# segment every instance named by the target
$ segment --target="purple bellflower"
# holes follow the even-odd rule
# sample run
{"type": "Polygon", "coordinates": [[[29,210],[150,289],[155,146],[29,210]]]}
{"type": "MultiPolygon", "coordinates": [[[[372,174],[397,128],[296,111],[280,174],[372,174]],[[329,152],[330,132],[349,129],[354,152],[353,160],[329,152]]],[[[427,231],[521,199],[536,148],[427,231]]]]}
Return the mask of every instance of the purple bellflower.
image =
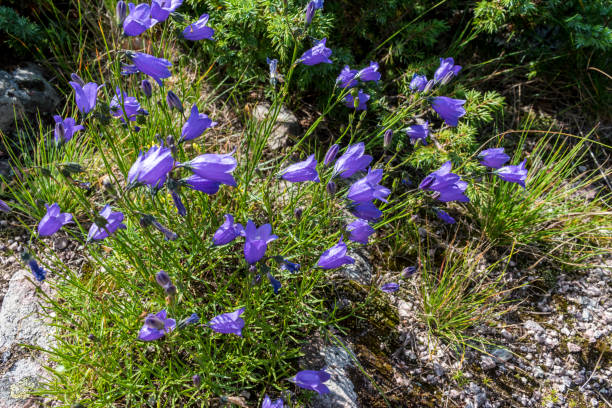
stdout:
{"type": "Polygon", "coordinates": [[[186,27],[182,33],[184,38],[191,41],[194,41],[206,39],[213,40],[214,33],[214,29],[206,25],[209,19],[209,14],[202,14],[199,19],[195,22],[186,27]]]}
{"type": "Polygon", "coordinates": [[[195,313],[192,313],[189,317],[179,322],[178,327],[180,329],[182,329],[188,326],[193,324],[197,324],[200,320],[199,316],[195,313]]]}
{"type": "Polygon", "coordinates": [[[242,329],[244,328],[245,324],[244,320],[240,317],[244,312],[246,308],[241,308],[231,313],[227,313],[221,314],[213,318],[208,324],[211,329],[219,333],[228,334],[234,334],[238,336],[242,337],[242,329]]]}
{"type": "Polygon", "coordinates": [[[347,246],[343,241],[341,237],[338,243],[327,250],[321,255],[318,261],[317,266],[323,269],[334,269],[346,264],[354,264],[354,259],[346,254],[347,250],[347,246]]]}
{"type": "Polygon", "coordinates": [[[334,168],[334,174],[338,174],[343,178],[347,178],[359,171],[365,170],[372,160],[372,156],[364,155],[365,147],[363,141],[356,144],[349,146],[345,152],[336,162],[334,168]]]}
{"type": "Polygon", "coordinates": [[[237,185],[232,173],[237,166],[237,162],[232,153],[227,154],[203,154],[187,162],[180,164],[184,167],[191,171],[195,174],[210,181],[228,185],[235,187],[237,185]]]}
{"type": "Polygon", "coordinates": [[[528,172],[525,167],[526,163],[526,159],[518,165],[511,165],[505,166],[495,171],[495,174],[503,180],[509,182],[518,184],[524,188],[526,188],[525,182],[528,172]]]}
{"type": "Polygon", "coordinates": [[[419,75],[415,73],[413,76],[409,85],[409,88],[413,91],[417,91],[421,92],[424,91],[428,81],[425,75],[419,75]]]}
{"type": "Polygon", "coordinates": [[[379,63],[371,61],[369,65],[358,72],[356,78],[364,82],[370,81],[374,81],[376,82],[380,80],[381,76],[380,72],[378,72],[379,68],[379,63]]]}
{"type": "Polygon", "coordinates": [[[331,378],[330,374],[329,374],[324,371],[304,370],[299,372],[293,377],[288,380],[292,382],[301,388],[315,391],[320,394],[325,394],[330,393],[329,388],[323,383],[327,381],[331,378]]]}
{"type": "Polygon", "coordinates": [[[354,203],[350,208],[351,213],[358,218],[371,221],[375,221],[382,216],[382,212],[374,205],[372,201],[362,202],[354,203]]]}
{"type": "Polygon", "coordinates": [[[243,233],[245,238],[244,251],[244,255],[247,262],[252,265],[262,259],[266,252],[268,243],[269,243],[279,238],[277,236],[272,234],[272,228],[270,224],[265,224],[257,228],[254,222],[250,220],[248,220],[243,233]]]}
{"type": "Polygon", "coordinates": [[[56,203],[51,205],[45,204],[47,211],[41,220],[38,225],[38,234],[41,236],[49,236],[55,233],[65,225],[72,222],[73,218],[72,214],[68,213],[62,213],[58,204],[56,203]]]}
{"type": "Polygon", "coordinates": [[[162,79],[170,77],[171,73],[168,68],[173,65],[167,60],[162,58],[158,58],[148,54],[140,52],[134,52],[130,51],[128,54],[131,58],[134,65],[124,67],[124,73],[134,73],[141,72],[151,77],[162,87],[162,79]]]}
{"type": "Polygon", "coordinates": [[[197,106],[194,104],[192,107],[190,116],[183,126],[182,128],[181,141],[192,140],[200,136],[208,129],[213,127],[217,125],[217,122],[212,121],[207,115],[199,112],[197,106]]]}
{"type": "Polygon", "coordinates": [[[171,13],[175,11],[183,2],[183,0],[152,0],[151,9],[150,13],[154,23],[161,22],[165,21],[171,13]]]}
{"type": "Polygon", "coordinates": [[[173,319],[167,318],[166,310],[162,310],[156,314],[150,314],[146,317],[143,325],[138,334],[138,339],[145,341],[152,341],[160,339],[166,334],[174,330],[176,326],[176,321],[173,319]]]}
{"type": "Polygon", "coordinates": [[[153,188],[160,188],[165,182],[168,174],[174,166],[174,160],[172,157],[170,148],[165,148],[162,146],[153,146],[145,153],[140,153],[137,159],[131,167],[128,174],[128,183],[132,185],[138,183],[147,185],[153,188]]]}
{"type": "Polygon", "coordinates": [[[7,213],[11,211],[11,208],[5,201],[1,200],[0,201],[0,212],[4,212],[7,213]]]}
{"type": "Polygon", "coordinates": [[[169,189],[170,194],[174,204],[177,209],[177,213],[182,216],[186,216],[187,212],[187,210],[182,201],[179,193],[177,189],[169,189]]]}
{"type": "Polygon", "coordinates": [[[399,288],[399,284],[397,283],[388,283],[381,286],[381,291],[385,292],[386,293],[392,293],[398,290],[399,288]]]}
{"type": "Polygon", "coordinates": [[[275,295],[278,294],[282,286],[281,282],[278,280],[273,276],[272,276],[271,272],[268,271],[267,273],[267,277],[270,282],[271,286],[272,284],[273,290],[275,295]]]}
{"type": "Polygon", "coordinates": [[[126,123],[126,118],[130,121],[136,121],[138,115],[146,115],[149,113],[142,108],[136,97],[129,96],[118,87],[116,89],[116,94],[112,99],[109,106],[111,115],[116,118],[120,118],[122,123],[126,123]]]}
{"type": "Polygon", "coordinates": [[[413,266],[410,266],[403,269],[401,275],[402,273],[402,278],[406,279],[410,277],[416,273],[417,271],[417,267],[413,266]]]}
{"type": "Polygon", "coordinates": [[[349,240],[364,244],[368,244],[369,236],[376,231],[370,226],[368,222],[362,219],[358,219],[348,224],[347,229],[350,233],[349,240]]]}
{"type": "Polygon", "coordinates": [[[284,408],[284,403],[282,399],[280,398],[276,400],[273,403],[272,401],[268,395],[266,394],[262,403],[261,408],[284,408]]]}
{"type": "Polygon", "coordinates": [[[504,153],[504,148],[491,148],[482,151],[478,156],[482,165],[491,168],[499,169],[508,161],[510,160],[510,157],[504,153]]]}
{"type": "Polygon", "coordinates": [[[314,0],[315,8],[316,9],[323,9],[324,4],[324,0],[314,0]]]}
{"type": "Polygon", "coordinates": [[[329,58],[333,51],[325,46],[326,42],[326,38],[324,38],[318,42],[310,49],[303,53],[301,57],[296,61],[308,66],[316,65],[322,63],[327,63],[331,64],[332,62],[329,58]]]}
{"type": "Polygon", "coordinates": [[[299,182],[310,181],[319,182],[320,180],[316,169],[317,161],[314,154],[312,154],[305,160],[294,164],[289,166],[282,171],[281,177],[285,180],[292,182],[299,182]]]}
{"type": "Polygon", "coordinates": [[[456,222],[457,221],[446,212],[442,210],[436,210],[436,215],[443,221],[448,224],[455,224],[456,222]]]}
{"type": "Polygon", "coordinates": [[[426,138],[428,137],[429,133],[429,123],[425,122],[424,124],[416,124],[411,126],[406,130],[406,134],[410,137],[411,142],[414,143],[419,140],[420,140],[422,144],[426,146],[427,144],[426,138]]]}
{"type": "Polygon", "coordinates": [[[305,26],[308,27],[311,23],[315,13],[316,9],[314,0],[311,0],[308,4],[306,8],[305,15],[305,26]]]}
{"type": "Polygon", "coordinates": [[[462,67],[458,65],[454,65],[454,59],[451,57],[445,59],[440,57],[440,64],[438,68],[434,74],[434,78],[435,82],[440,82],[444,79],[448,77],[448,80],[453,76],[457,76],[462,67]]]}
{"type": "Polygon", "coordinates": [[[122,222],[124,218],[124,214],[120,212],[113,212],[109,204],[107,204],[99,213],[100,217],[92,224],[88,232],[88,240],[101,240],[107,238],[109,234],[113,234],[117,229],[126,229],[126,226],[122,222]],[[98,225],[99,223],[103,225],[98,225]]]}
{"type": "Polygon", "coordinates": [[[286,270],[292,273],[296,273],[299,272],[300,268],[300,264],[298,263],[294,263],[286,259],[281,257],[280,265],[280,269],[282,270],[286,270]]]}
{"type": "Polygon", "coordinates": [[[105,85],[98,86],[95,82],[90,82],[82,86],[83,85],[73,81],[68,82],[75,91],[75,99],[77,107],[81,113],[86,114],[95,108],[96,104],[97,96],[99,89],[105,85]]]}
{"type": "Polygon", "coordinates": [[[459,175],[451,173],[452,163],[449,161],[444,164],[436,171],[426,176],[420,184],[418,189],[433,191],[437,192],[437,199],[442,202],[455,201],[468,202],[469,198],[464,193],[467,187],[467,183],[461,180],[459,175]]]}
{"type": "Polygon", "coordinates": [[[128,5],[129,13],[123,22],[123,31],[126,36],[137,36],[143,33],[153,25],[151,18],[151,8],[147,3],[138,4],[136,7],[131,1],[128,5]]]}
{"type": "Polygon", "coordinates": [[[27,264],[30,268],[36,280],[40,282],[44,281],[46,277],[47,273],[43,268],[39,266],[37,262],[32,258],[27,261],[27,264]]]}
{"type": "Polygon", "coordinates": [[[235,223],[233,216],[229,214],[225,214],[225,221],[217,230],[214,234],[213,239],[214,245],[224,245],[233,241],[233,240],[244,233],[244,227],[239,223],[235,223]]]}
{"type": "Polygon", "coordinates": [[[182,180],[188,188],[199,191],[203,192],[209,195],[212,195],[217,193],[220,187],[221,183],[209,180],[197,175],[193,175],[189,177],[182,180]]]}
{"type": "Polygon", "coordinates": [[[445,122],[449,126],[453,127],[457,126],[459,118],[465,115],[466,112],[463,106],[466,101],[464,100],[455,99],[443,96],[438,97],[434,97],[432,100],[432,107],[445,122]]]}
{"type": "Polygon", "coordinates": [[[327,152],[324,159],[324,165],[327,166],[331,164],[335,159],[340,147],[338,144],[331,145],[327,152]]]}
{"type": "Polygon", "coordinates": [[[84,126],[80,125],[76,125],[76,122],[74,118],[68,117],[66,119],[62,119],[60,115],[54,115],[53,117],[56,124],[54,132],[54,139],[56,143],[61,143],[69,141],[73,137],[75,133],[84,129],[84,126]]]}
{"type": "Polygon", "coordinates": [[[386,198],[391,192],[389,189],[378,184],[382,181],[383,173],[383,169],[374,169],[376,170],[369,169],[367,175],[353,184],[349,189],[347,196],[349,199],[355,202],[366,202],[378,199],[384,202],[387,202],[386,198]]]}
{"type": "Polygon", "coordinates": [[[363,90],[359,89],[356,101],[352,94],[347,94],[344,99],[345,103],[345,106],[358,110],[367,110],[367,106],[366,103],[370,100],[370,95],[363,92],[363,90]]]}
{"type": "Polygon", "coordinates": [[[342,70],[338,77],[337,76],[336,82],[340,88],[351,88],[357,85],[359,83],[355,77],[359,71],[355,69],[351,70],[347,64],[342,70]]]}

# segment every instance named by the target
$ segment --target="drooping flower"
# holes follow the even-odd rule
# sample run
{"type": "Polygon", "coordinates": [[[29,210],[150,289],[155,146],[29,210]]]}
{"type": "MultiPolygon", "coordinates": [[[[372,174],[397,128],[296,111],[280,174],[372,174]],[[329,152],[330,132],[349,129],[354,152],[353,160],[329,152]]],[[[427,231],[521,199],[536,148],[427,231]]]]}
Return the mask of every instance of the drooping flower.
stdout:
{"type": "Polygon", "coordinates": [[[0,212],[4,212],[7,213],[11,211],[11,208],[5,201],[1,200],[0,201],[0,212]]]}
{"type": "Polygon", "coordinates": [[[147,185],[153,188],[160,188],[166,180],[168,174],[174,166],[175,162],[172,156],[170,148],[154,145],[145,153],[140,153],[137,159],[130,168],[128,175],[128,184],[134,184],[138,183],[147,185]]]}
{"type": "Polygon", "coordinates": [[[248,220],[244,230],[245,241],[244,248],[244,253],[245,259],[250,265],[254,264],[264,256],[267,249],[267,244],[279,238],[277,236],[272,234],[272,228],[270,224],[265,224],[257,228],[254,222],[250,220],[248,220]]]}
{"type": "Polygon", "coordinates": [[[284,258],[280,257],[281,258],[280,265],[280,269],[282,270],[286,270],[292,273],[297,273],[300,269],[300,264],[298,263],[294,263],[284,258]]]}
{"type": "Polygon", "coordinates": [[[518,165],[511,165],[505,166],[495,171],[495,174],[503,180],[509,182],[516,183],[525,188],[526,188],[525,182],[528,172],[525,167],[526,163],[526,159],[518,165]]]}
{"type": "Polygon", "coordinates": [[[345,152],[336,162],[334,168],[334,174],[336,174],[343,178],[347,178],[359,171],[365,170],[372,160],[372,156],[364,155],[365,147],[363,141],[356,144],[349,146],[345,152]]]}
{"type": "Polygon", "coordinates": [[[347,196],[349,199],[355,202],[367,202],[377,199],[387,203],[386,197],[392,192],[389,189],[378,184],[382,181],[383,173],[383,169],[374,169],[376,170],[369,169],[367,175],[353,184],[349,189],[347,196]]]}
{"type": "Polygon", "coordinates": [[[262,403],[261,408],[284,408],[284,403],[282,399],[280,398],[276,400],[273,403],[272,401],[268,395],[266,394],[262,403]]]}
{"type": "Polygon", "coordinates": [[[214,29],[206,25],[209,19],[209,15],[205,13],[201,15],[199,19],[195,22],[186,27],[182,33],[184,38],[191,41],[194,41],[206,39],[213,40],[214,33],[214,29]]]}
{"type": "Polygon", "coordinates": [[[375,221],[382,216],[382,211],[375,206],[372,201],[367,202],[360,202],[356,203],[350,207],[351,213],[358,218],[370,221],[375,221]]]}
{"type": "Polygon", "coordinates": [[[201,177],[210,181],[233,186],[237,185],[232,173],[237,166],[237,162],[232,153],[227,154],[204,154],[180,165],[184,167],[201,177]]]}
{"type": "Polygon", "coordinates": [[[242,330],[245,325],[244,320],[240,317],[244,312],[246,308],[241,308],[233,312],[221,314],[213,318],[208,324],[211,329],[219,333],[228,334],[235,334],[238,336],[242,337],[242,330]]]}
{"type": "Polygon", "coordinates": [[[381,79],[381,75],[378,71],[380,65],[376,62],[371,61],[368,66],[359,70],[356,77],[360,80],[364,82],[370,81],[374,81],[376,82],[381,79]]]}
{"type": "Polygon", "coordinates": [[[122,222],[124,218],[124,214],[120,212],[113,212],[109,204],[107,204],[99,213],[100,217],[96,217],[96,220],[92,224],[88,232],[88,240],[101,240],[106,238],[111,234],[112,234],[118,229],[124,229],[127,227],[122,222]]]}
{"type": "Polygon", "coordinates": [[[443,221],[448,224],[455,224],[456,222],[457,221],[446,212],[442,210],[436,210],[436,215],[443,221]]]}
{"type": "Polygon", "coordinates": [[[381,290],[382,291],[386,293],[392,293],[398,290],[399,288],[399,284],[395,283],[389,283],[382,285],[381,290]]]}
{"type": "Polygon", "coordinates": [[[415,73],[413,76],[409,85],[409,87],[412,91],[416,91],[423,92],[428,82],[426,76],[424,75],[419,75],[415,73]]]}
{"type": "Polygon", "coordinates": [[[330,393],[329,388],[323,383],[327,381],[331,378],[330,374],[329,374],[324,371],[304,370],[299,372],[293,377],[287,380],[292,382],[301,388],[315,391],[320,394],[325,394],[330,393]]]}
{"type": "Polygon", "coordinates": [[[368,222],[362,219],[358,219],[348,224],[347,229],[350,233],[349,240],[360,243],[367,244],[369,239],[369,236],[376,231],[370,226],[368,222]]]}
{"type": "Polygon", "coordinates": [[[334,269],[346,264],[354,264],[354,259],[346,254],[347,252],[347,246],[343,241],[341,237],[338,243],[327,250],[321,255],[318,261],[317,266],[323,269],[334,269]]]}
{"type": "Polygon", "coordinates": [[[331,146],[330,147],[327,152],[324,159],[324,165],[327,166],[331,164],[331,163],[335,158],[339,150],[339,144],[335,144],[331,146]]]}
{"type": "Polygon", "coordinates": [[[440,64],[438,68],[434,74],[434,78],[435,82],[439,82],[446,78],[446,82],[453,76],[457,76],[462,67],[458,65],[454,65],[454,59],[451,57],[445,59],[440,57],[440,64]]]}
{"type": "Polygon", "coordinates": [[[195,174],[187,178],[183,179],[183,181],[188,188],[199,191],[203,192],[210,195],[217,193],[220,187],[221,183],[209,180],[195,174]]]}
{"type": "Polygon", "coordinates": [[[424,190],[434,191],[438,193],[437,199],[442,202],[457,201],[468,202],[469,198],[464,193],[467,187],[467,183],[461,180],[459,175],[451,173],[452,163],[449,161],[444,164],[439,169],[425,177],[419,186],[419,189],[424,190]]]}
{"type": "Polygon", "coordinates": [[[213,239],[214,245],[224,245],[228,243],[233,241],[236,237],[240,236],[244,231],[244,227],[239,223],[235,223],[233,216],[229,214],[225,214],[225,221],[217,230],[214,234],[213,239]]]}
{"type": "Polygon", "coordinates": [[[69,83],[75,92],[75,99],[77,107],[81,113],[86,114],[95,108],[96,104],[97,96],[99,89],[105,85],[98,85],[94,82],[89,82],[83,86],[77,82],[71,81],[69,83]]]}
{"type": "Polygon", "coordinates": [[[316,169],[317,161],[314,154],[312,154],[305,160],[294,164],[289,166],[282,171],[281,177],[285,180],[292,182],[299,182],[310,181],[319,182],[320,180],[316,169]]]}
{"type": "Polygon", "coordinates": [[[315,13],[316,9],[314,0],[311,0],[308,4],[306,8],[305,15],[305,26],[308,27],[311,23],[315,13]]]}
{"type": "Polygon", "coordinates": [[[62,117],[58,115],[54,115],[53,117],[56,124],[54,131],[54,139],[56,143],[61,143],[69,141],[74,135],[77,132],[84,129],[84,126],[80,125],[76,125],[75,119],[71,117],[67,117],[66,119],[62,119],[62,117]]]}
{"type": "Polygon", "coordinates": [[[350,88],[356,86],[358,82],[355,77],[359,71],[355,69],[351,70],[347,64],[342,70],[338,77],[337,76],[336,82],[340,88],[350,88]]]}
{"type": "Polygon", "coordinates": [[[148,115],[148,112],[142,108],[136,97],[129,96],[118,87],[116,89],[116,94],[112,99],[110,105],[110,112],[113,117],[120,118],[122,123],[126,123],[126,118],[130,121],[136,121],[138,115],[148,115]]]}
{"type": "Polygon", "coordinates": [[[125,67],[126,69],[126,73],[132,73],[141,72],[151,77],[162,87],[162,79],[170,77],[171,73],[168,68],[173,65],[167,60],[162,58],[158,58],[148,54],[140,52],[134,52],[130,51],[128,54],[131,58],[134,65],[125,67]]]}
{"type": "Polygon", "coordinates": [[[370,95],[365,93],[360,89],[357,96],[357,100],[354,99],[353,95],[347,94],[344,99],[345,103],[345,106],[358,110],[367,110],[366,102],[370,99],[370,95]]]}
{"type": "Polygon", "coordinates": [[[427,120],[424,124],[416,124],[409,127],[406,131],[407,134],[410,138],[411,142],[415,142],[419,139],[423,145],[427,145],[426,137],[430,134],[427,120]]]}
{"type": "Polygon", "coordinates": [[[38,225],[38,234],[41,236],[49,236],[55,233],[65,225],[72,222],[73,218],[72,214],[68,213],[62,213],[58,204],[56,203],[51,205],[45,204],[47,211],[41,220],[38,225]]]}
{"type": "Polygon", "coordinates": [[[35,259],[31,258],[29,254],[24,254],[24,259],[26,262],[29,268],[31,269],[32,273],[37,281],[41,282],[45,280],[47,273],[41,266],[39,266],[35,259]]]}
{"type": "Polygon", "coordinates": [[[498,169],[503,166],[506,162],[510,160],[510,157],[504,153],[504,148],[491,148],[482,151],[478,156],[482,165],[488,167],[498,169]]]}
{"type": "Polygon", "coordinates": [[[457,126],[459,118],[465,115],[466,112],[463,106],[466,101],[464,100],[455,99],[443,96],[438,97],[434,97],[432,100],[432,107],[438,114],[446,123],[448,125],[453,127],[457,126]]]}
{"type": "Polygon", "coordinates": [[[278,280],[273,276],[272,276],[271,272],[268,271],[267,273],[267,277],[271,284],[273,288],[274,294],[278,294],[279,291],[282,286],[281,282],[278,280]]]}
{"type": "Polygon", "coordinates": [[[175,11],[183,2],[183,0],[152,0],[151,9],[151,17],[155,20],[154,23],[161,22],[165,21],[171,13],[175,11]]]}
{"type": "Polygon", "coordinates": [[[208,129],[213,127],[217,125],[217,122],[212,121],[207,115],[203,113],[199,113],[197,106],[194,104],[192,107],[190,116],[183,126],[182,128],[181,141],[193,140],[201,135],[208,129]]]}
{"type": "Polygon", "coordinates": [[[129,13],[123,22],[123,31],[126,36],[138,36],[148,29],[153,25],[151,18],[151,7],[145,3],[138,4],[136,7],[131,1],[128,5],[129,13]]]}
{"type": "Polygon", "coordinates": [[[172,332],[176,326],[176,320],[168,318],[165,308],[156,314],[150,314],[145,318],[144,323],[139,332],[138,339],[145,341],[152,341],[160,339],[166,334],[172,332]]]}
{"type": "Polygon", "coordinates": [[[332,62],[329,58],[333,51],[325,46],[326,42],[326,38],[324,38],[318,42],[310,49],[303,53],[301,57],[296,61],[308,66],[316,65],[320,63],[327,63],[331,64],[332,62]]]}

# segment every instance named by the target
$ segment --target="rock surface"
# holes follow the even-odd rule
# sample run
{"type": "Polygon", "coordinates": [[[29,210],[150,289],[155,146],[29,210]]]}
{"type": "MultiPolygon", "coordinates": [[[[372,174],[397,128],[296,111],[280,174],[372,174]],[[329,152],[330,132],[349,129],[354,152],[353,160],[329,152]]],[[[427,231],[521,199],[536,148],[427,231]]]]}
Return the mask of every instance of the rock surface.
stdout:
{"type": "MultiPolygon", "coordinates": [[[[301,130],[298,120],[294,113],[282,106],[279,112],[276,123],[272,131],[268,140],[268,147],[272,150],[278,150],[283,148],[288,145],[289,140],[298,136],[301,130]]],[[[270,105],[266,103],[261,103],[256,105],[253,111],[253,117],[259,121],[263,121],[270,112],[270,105]]]]}
{"type": "Polygon", "coordinates": [[[329,394],[316,395],[311,402],[311,408],[358,408],[357,395],[355,391],[354,386],[349,377],[348,369],[354,366],[354,359],[345,348],[338,346],[333,346],[329,345],[322,348],[319,352],[325,361],[325,366],[323,370],[330,374],[331,378],[325,383],[331,391],[329,394]]]}

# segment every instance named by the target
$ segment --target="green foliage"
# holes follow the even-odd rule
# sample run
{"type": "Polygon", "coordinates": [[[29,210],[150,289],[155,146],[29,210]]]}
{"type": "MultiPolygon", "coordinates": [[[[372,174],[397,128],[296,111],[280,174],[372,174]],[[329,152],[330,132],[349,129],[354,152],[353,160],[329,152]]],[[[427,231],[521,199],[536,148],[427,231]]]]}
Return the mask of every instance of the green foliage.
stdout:
{"type": "Polygon", "coordinates": [[[3,44],[13,51],[23,55],[29,47],[39,45],[43,40],[41,36],[42,32],[39,26],[31,21],[26,17],[19,15],[17,11],[10,7],[0,6],[0,38],[4,36],[3,44]]]}

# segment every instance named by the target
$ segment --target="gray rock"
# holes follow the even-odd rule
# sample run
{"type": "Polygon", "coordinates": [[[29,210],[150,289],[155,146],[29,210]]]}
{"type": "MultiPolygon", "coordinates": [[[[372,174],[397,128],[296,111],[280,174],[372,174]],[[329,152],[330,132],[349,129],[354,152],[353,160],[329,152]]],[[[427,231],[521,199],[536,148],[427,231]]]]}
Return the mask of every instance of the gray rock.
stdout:
{"type": "Polygon", "coordinates": [[[582,351],[581,347],[573,343],[569,342],[567,344],[568,351],[571,353],[578,353],[582,351]]]}
{"type": "Polygon", "coordinates": [[[482,356],[481,359],[481,368],[484,370],[490,370],[495,368],[496,366],[494,359],[489,356],[482,356]]]}
{"type": "Polygon", "coordinates": [[[36,66],[31,64],[23,68],[19,68],[10,73],[4,71],[0,71],[0,130],[4,133],[10,133],[14,130],[15,126],[14,120],[15,116],[19,119],[33,120],[39,112],[42,115],[53,113],[60,102],[59,98],[53,87],[45,80],[40,71],[36,66]]]}
{"type": "Polygon", "coordinates": [[[502,361],[506,362],[512,359],[512,353],[506,349],[502,349],[500,348],[492,351],[491,354],[498,359],[502,361]]]}
{"type": "Polygon", "coordinates": [[[357,395],[354,389],[354,386],[349,377],[348,369],[354,366],[353,357],[343,347],[335,346],[325,346],[319,351],[325,360],[326,365],[323,370],[330,374],[331,378],[325,384],[332,391],[328,394],[317,395],[311,402],[310,407],[315,408],[358,408],[357,395]]]}
{"type": "Polygon", "coordinates": [[[352,264],[349,264],[344,266],[337,271],[337,273],[348,279],[356,281],[363,285],[369,285],[372,279],[372,266],[365,257],[359,251],[350,249],[346,254],[350,256],[356,261],[352,264]]]}
{"type": "Polygon", "coordinates": [[[544,330],[544,328],[536,322],[532,320],[528,320],[528,321],[524,323],[524,325],[525,329],[529,330],[529,331],[537,333],[545,331],[544,330]]]}
{"type": "MultiPolygon", "coordinates": [[[[291,138],[295,138],[300,134],[301,130],[298,120],[294,113],[282,106],[278,114],[276,122],[272,130],[268,140],[268,147],[272,150],[279,150],[286,146],[291,138]]],[[[261,122],[267,117],[270,112],[270,105],[266,103],[260,103],[253,109],[253,118],[261,122]]]]}
{"type": "Polygon", "coordinates": [[[35,406],[37,398],[31,396],[31,392],[36,389],[40,381],[46,373],[39,363],[33,359],[25,358],[14,363],[6,373],[0,377],[0,408],[29,408],[35,406]]]}

